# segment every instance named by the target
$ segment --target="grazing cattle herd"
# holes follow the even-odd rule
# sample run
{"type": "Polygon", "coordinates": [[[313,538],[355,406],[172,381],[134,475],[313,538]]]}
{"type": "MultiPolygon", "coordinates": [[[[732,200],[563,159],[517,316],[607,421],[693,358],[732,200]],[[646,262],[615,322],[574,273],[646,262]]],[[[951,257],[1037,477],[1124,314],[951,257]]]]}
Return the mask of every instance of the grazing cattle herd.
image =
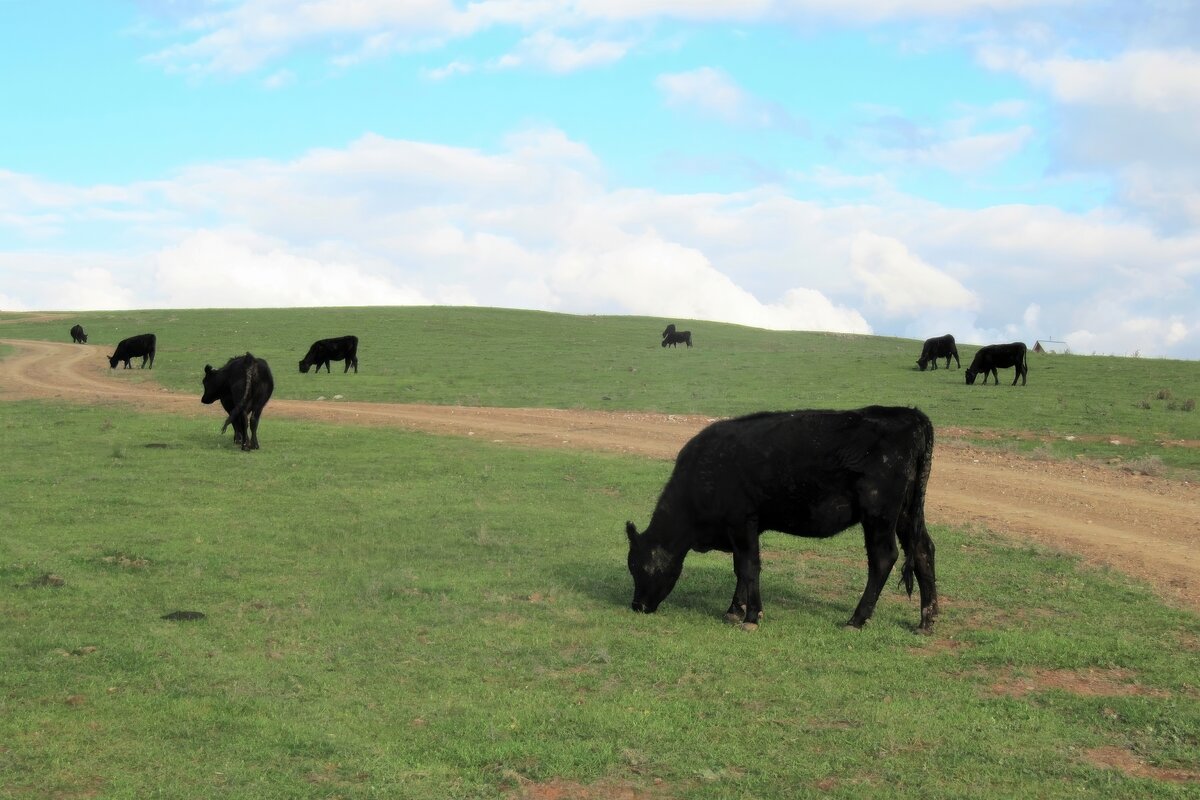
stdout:
{"type": "MultiPolygon", "coordinates": [[[[856,524],[863,525],[868,583],[847,625],[858,629],[868,621],[901,550],[904,555],[900,579],[911,597],[914,579],[920,594],[919,630],[930,631],[938,611],[934,549],[924,521],[924,499],[932,461],[934,434],[930,419],[916,408],[872,406],[855,410],[803,410],[759,413],[712,423],[682,447],[644,533],[627,521],[628,567],[634,586],[632,609],[653,614],[676,586],[688,552],[724,551],[732,555],[736,584],[725,619],[755,629],[762,620],[760,535],[769,529],[803,537],[828,538],[856,524]]],[[[276,386],[268,362],[246,351],[218,368],[204,365],[202,404],[220,403],[226,416],[221,432],[232,425],[235,443],[244,451],[259,449],[258,431],[261,415],[276,386]]],[[[968,386],[981,374],[998,382],[997,369],[1015,367],[1014,381],[1025,385],[1028,371],[1026,345],[1017,343],[981,346],[965,372],[968,386]]],[[[349,335],[314,341],[298,364],[301,374],[344,360],[343,374],[358,370],[358,337],[349,335]]],[[[158,339],[152,332],[121,339],[108,361],[111,368],[141,356],[143,368],[153,368],[158,339]]],[[[953,335],[925,339],[916,366],[922,371],[942,357],[962,368],[953,335]]],[[[678,331],[672,322],[662,331],[661,348],[693,345],[691,331],[678,331]]],[[[69,330],[73,343],[87,343],[88,336],[78,323],[69,330]]]]}

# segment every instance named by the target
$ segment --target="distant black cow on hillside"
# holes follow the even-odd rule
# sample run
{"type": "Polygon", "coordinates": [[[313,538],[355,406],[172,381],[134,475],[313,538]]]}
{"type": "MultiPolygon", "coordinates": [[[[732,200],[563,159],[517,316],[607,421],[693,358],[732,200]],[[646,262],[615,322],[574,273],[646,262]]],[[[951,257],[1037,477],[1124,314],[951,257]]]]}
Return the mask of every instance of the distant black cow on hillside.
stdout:
{"type": "Polygon", "coordinates": [[[234,440],[245,451],[259,449],[257,433],[261,413],[273,393],[274,383],[272,374],[267,362],[248,353],[232,358],[218,370],[207,364],[204,369],[202,403],[209,404],[219,400],[227,415],[221,433],[231,424],[234,430],[234,440]]]}
{"type": "Polygon", "coordinates": [[[70,330],[70,334],[74,343],[86,343],[88,338],[86,333],[80,324],[75,324],[70,330]]]}
{"type": "Polygon", "coordinates": [[[925,414],[913,408],[874,406],[852,411],[806,410],[762,413],[713,423],[690,440],[679,453],[672,474],[662,491],[646,531],[640,535],[632,522],[627,522],[628,562],[634,585],[632,609],[652,614],[674,589],[689,550],[732,552],[737,585],[725,619],[754,627],[763,614],[760,593],[760,533],[770,529],[804,537],[827,538],[860,522],[864,531],[868,572],[866,588],[848,624],[860,628],[870,617],[898,555],[897,538],[905,554],[900,578],[911,596],[914,575],[920,589],[920,629],[929,630],[938,611],[933,543],[925,526],[924,503],[934,444],[933,426],[925,414]]]}
{"type": "Polygon", "coordinates": [[[331,371],[329,363],[333,360],[345,360],[345,366],[344,373],[348,372],[352,365],[357,374],[358,361],[357,357],[358,337],[351,335],[319,340],[311,345],[306,355],[299,363],[299,371],[305,374],[315,365],[317,373],[323,365],[326,369],[327,373],[331,371]]]}
{"type": "Polygon", "coordinates": [[[156,351],[156,336],[152,332],[123,339],[119,342],[113,355],[109,357],[110,368],[115,369],[119,362],[123,362],[126,369],[132,368],[131,359],[137,357],[142,357],[142,368],[147,368],[147,360],[152,370],[156,351]]]}
{"type": "Polygon", "coordinates": [[[930,338],[924,342],[920,356],[916,363],[921,371],[925,371],[927,365],[932,362],[932,369],[938,370],[937,359],[945,357],[947,370],[952,356],[957,367],[961,367],[954,337],[950,333],[943,336],[930,338]]]}
{"type": "Polygon", "coordinates": [[[978,374],[984,374],[984,384],[986,385],[989,372],[998,386],[997,368],[1015,367],[1014,379],[1012,385],[1016,385],[1018,378],[1025,386],[1028,372],[1027,359],[1027,346],[1023,342],[989,345],[980,348],[976,353],[970,365],[965,372],[967,385],[973,385],[978,374]]]}
{"type": "Polygon", "coordinates": [[[692,339],[690,331],[674,331],[665,335],[662,341],[662,347],[675,347],[680,343],[685,343],[689,349],[692,347],[692,339]]]}

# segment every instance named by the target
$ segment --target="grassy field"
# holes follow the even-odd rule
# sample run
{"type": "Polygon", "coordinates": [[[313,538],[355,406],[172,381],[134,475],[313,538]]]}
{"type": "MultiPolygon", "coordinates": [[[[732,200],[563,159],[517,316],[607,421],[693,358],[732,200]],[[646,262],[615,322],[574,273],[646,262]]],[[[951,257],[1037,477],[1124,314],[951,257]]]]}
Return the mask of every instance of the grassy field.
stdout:
{"type": "MultiPolygon", "coordinates": [[[[964,427],[990,433],[988,443],[1060,457],[1082,457],[1138,463],[1157,458],[1170,469],[1200,472],[1200,447],[1160,447],[1159,441],[1200,440],[1200,362],[1076,355],[1030,355],[1029,385],[1011,387],[1012,370],[1002,371],[1000,386],[966,386],[962,370],[915,371],[920,342],[893,338],[763,330],[711,322],[676,320],[681,329],[692,329],[696,346],[691,351],[660,348],[659,335],[666,321],[652,318],[583,316],[482,308],[387,308],[90,312],[51,322],[5,322],[0,337],[69,340],[68,329],[76,320],[86,327],[92,343],[111,344],[136,333],[156,332],[160,347],[152,378],[174,389],[199,393],[203,368],[249,350],[271,362],[279,397],[310,399],[335,396],[362,401],[633,410],[730,415],[768,409],[856,407],[874,403],[920,406],[938,426],[964,427]],[[338,362],[332,375],[299,375],[296,365],[312,340],[351,333],[360,336],[360,374],[343,376],[338,362]],[[1110,445],[1115,435],[1135,444],[1110,445]]],[[[964,368],[977,348],[960,342],[964,368]]],[[[124,380],[143,380],[135,371],[119,376],[124,380]]]]}
{"type": "MultiPolygon", "coordinates": [[[[864,631],[842,629],[864,585],[861,533],[815,543],[769,533],[764,539],[765,625],[753,635],[720,623],[733,583],[728,556],[692,554],[680,584],[656,616],[631,613],[623,521],[645,524],[671,464],[646,459],[530,450],[384,430],[287,422],[264,415],[264,450],[246,456],[217,434],[220,417],[185,419],[113,407],[25,403],[0,404],[7,454],[0,492],[0,798],[499,798],[585,787],[597,798],[637,791],[654,798],[922,797],[927,798],[1196,797],[1200,757],[1200,626],[1195,615],[1162,607],[1143,585],[979,530],[934,529],[944,613],[932,638],[915,635],[918,607],[890,586],[864,631]],[[201,611],[199,622],[161,619],[176,610],[201,611]],[[1121,760],[1140,774],[1104,766],[1121,760]]],[[[0,337],[68,340],[67,327],[80,320],[96,344],[154,330],[161,344],[154,372],[114,372],[113,380],[154,380],[198,395],[202,367],[249,349],[273,362],[280,397],[621,409],[730,414],[766,408],[917,404],[941,426],[965,426],[996,434],[999,445],[1111,459],[1113,434],[1139,441],[1118,451],[1123,459],[1158,457],[1184,475],[1199,468],[1195,448],[1159,448],[1158,439],[1199,439],[1200,415],[1183,407],[1200,393],[1197,363],[1081,356],[1031,357],[1029,386],[965,387],[961,371],[914,372],[919,344],[910,340],[773,332],[695,321],[693,351],[660,349],[661,320],[470,309],[90,312],[52,323],[6,322],[0,337]],[[294,365],[312,339],[352,332],[362,337],[360,375],[299,375],[294,365]],[[1024,431],[1054,439],[1050,446],[1018,436],[1024,431]]]]}
{"type": "Polygon", "coordinates": [[[1196,797],[1197,783],[1133,776],[1099,765],[1114,751],[1157,770],[1192,770],[1200,763],[1200,643],[1195,616],[1163,607],[1139,584],[1032,547],[1015,546],[983,532],[934,528],[944,612],[933,637],[915,635],[918,607],[890,586],[865,630],[844,630],[865,576],[859,533],[814,543],[776,534],[764,537],[765,625],[754,635],[721,624],[733,580],[727,556],[692,554],[678,588],[655,616],[631,613],[622,524],[629,517],[643,525],[671,465],[647,459],[516,449],[471,440],[270,420],[266,449],[246,456],[216,434],[216,422],[106,408],[6,402],[0,417],[7,449],[0,497],[0,798],[496,798],[531,792],[537,784],[589,787],[594,798],[640,789],[657,798],[912,797],[937,798],[1196,797]],[[201,611],[206,619],[181,623],[160,618],[176,609],[201,611]]]}

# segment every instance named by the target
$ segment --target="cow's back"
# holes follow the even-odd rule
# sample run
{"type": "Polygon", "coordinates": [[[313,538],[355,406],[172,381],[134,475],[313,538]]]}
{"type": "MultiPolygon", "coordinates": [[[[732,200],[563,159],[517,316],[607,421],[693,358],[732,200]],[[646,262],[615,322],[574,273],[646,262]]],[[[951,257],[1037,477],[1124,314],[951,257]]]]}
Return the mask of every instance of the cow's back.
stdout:
{"type": "Polygon", "coordinates": [[[689,515],[699,533],[702,545],[722,550],[719,530],[724,521],[755,517],[763,528],[813,536],[829,536],[860,520],[873,490],[882,504],[901,502],[900,495],[914,478],[932,446],[933,427],[927,416],[915,408],[875,407],[850,411],[816,410],[762,413],[714,423],[691,440],[679,454],[674,471],[659,501],[674,512],[689,515]]]}

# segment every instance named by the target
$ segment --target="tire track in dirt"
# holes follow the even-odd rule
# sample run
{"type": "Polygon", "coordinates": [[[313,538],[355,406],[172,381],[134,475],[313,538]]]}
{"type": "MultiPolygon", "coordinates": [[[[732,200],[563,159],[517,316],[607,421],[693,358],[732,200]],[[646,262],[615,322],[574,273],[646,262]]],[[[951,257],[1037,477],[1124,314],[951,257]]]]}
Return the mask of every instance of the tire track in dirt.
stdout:
{"type": "MultiPolygon", "coordinates": [[[[1130,474],[1095,465],[1075,462],[1033,460],[939,436],[927,499],[927,515],[932,523],[977,526],[1082,555],[1088,562],[1104,564],[1149,582],[1165,600],[1200,611],[1200,485],[1130,474]]],[[[268,416],[335,423],[388,426],[540,448],[568,448],[632,454],[672,460],[684,442],[714,419],[706,416],[549,409],[494,408],[277,399],[271,402],[268,416]]],[[[77,403],[118,403],[144,410],[218,417],[194,395],[177,394],[158,386],[139,370],[108,371],[104,347],[40,341],[0,340],[18,352],[0,361],[0,399],[46,399],[77,403]]]]}

